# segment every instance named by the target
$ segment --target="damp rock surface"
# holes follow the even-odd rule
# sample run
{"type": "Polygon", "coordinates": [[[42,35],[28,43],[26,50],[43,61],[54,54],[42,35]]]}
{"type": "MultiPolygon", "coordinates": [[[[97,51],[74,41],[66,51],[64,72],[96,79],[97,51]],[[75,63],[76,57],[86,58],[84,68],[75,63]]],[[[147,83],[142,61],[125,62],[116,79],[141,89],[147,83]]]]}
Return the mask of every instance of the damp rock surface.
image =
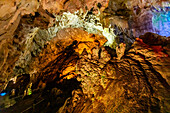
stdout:
{"type": "MultiPolygon", "coordinates": [[[[135,113],[144,112],[153,112],[151,113],[160,112],[165,113],[169,111],[169,94],[170,90],[169,81],[170,70],[169,59],[169,54],[163,53],[165,52],[159,51],[155,52],[154,49],[146,44],[139,41],[135,41],[130,50],[126,53],[122,59],[118,61],[110,58],[107,52],[105,53],[106,59],[102,64],[100,61],[101,58],[96,56],[95,58],[88,56],[95,56],[95,53],[89,54],[85,51],[80,58],[77,65],[77,69],[79,76],[77,77],[78,81],[81,81],[82,92],[83,92],[85,96],[81,98],[87,100],[84,102],[78,101],[76,107],[74,104],[74,110],[70,111],[71,112],[131,112],[137,112],[135,113]]],[[[151,38],[145,35],[147,39],[151,38]]],[[[100,54],[104,52],[102,49],[100,54]]]]}
{"type": "MultiPolygon", "coordinates": [[[[36,73],[38,85],[34,84],[32,89],[38,90],[40,94],[39,98],[43,98],[43,102],[37,105],[44,105],[43,111],[48,112],[71,112],[75,113],[80,112],[128,112],[153,112],[151,113],[160,112],[165,113],[169,111],[169,88],[170,90],[169,81],[170,69],[169,62],[169,51],[168,42],[163,45],[165,38],[158,35],[152,34],[158,40],[156,45],[152,45],[152,43],[146,43],[145,39],[150,40],[151,36],[147,34],[136,39],[131,48],[127,51],[121,59],[117,59],[115,53],[108,48],[100,45],[104,43],[105,39],[100,36],[91,34],[76,28],[68,28],[60,31],[57,35],[43,51],[40,55],[41,60],[36,60],[42,62],[36,62],[40,71],[36,73]],[[62,46],[65,51],[57,49],[59,43],[61,48],[62,46]],[[64,45],[61,45],[62,40],[66,40],[64,45]],[[45,87],[40,88],[39,86],[45,84],[45,87]],[[90,41],[86,41],[87,37],[90,41]],[[48,57],[49,54],[52,57],[48,57]]],[[[22,101],[31,101],[30,104],[24,106],[20,111],[25,109],[29,106],[34,105],[34,96],[22,101]]],[[[5,111],[9,112],[16,108],[14,106],[19,106],[21,101],[20,101],[15,105],[5,110],[5,111]]],[[[35,107],[34,111],[39,111],[39,109],[35,107]]]]}

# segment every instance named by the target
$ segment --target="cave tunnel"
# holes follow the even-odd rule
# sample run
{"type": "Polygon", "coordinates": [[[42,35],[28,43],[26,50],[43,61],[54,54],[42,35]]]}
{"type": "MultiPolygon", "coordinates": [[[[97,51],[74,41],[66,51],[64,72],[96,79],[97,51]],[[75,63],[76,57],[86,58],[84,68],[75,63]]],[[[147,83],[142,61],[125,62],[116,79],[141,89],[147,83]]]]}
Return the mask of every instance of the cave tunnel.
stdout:
{"type": "Polygon", "coordinates": [[[170,5],[169,0],[0,0],[0,91],[0,113],[169,113],[170,111],[170,29],[170,5]]]}

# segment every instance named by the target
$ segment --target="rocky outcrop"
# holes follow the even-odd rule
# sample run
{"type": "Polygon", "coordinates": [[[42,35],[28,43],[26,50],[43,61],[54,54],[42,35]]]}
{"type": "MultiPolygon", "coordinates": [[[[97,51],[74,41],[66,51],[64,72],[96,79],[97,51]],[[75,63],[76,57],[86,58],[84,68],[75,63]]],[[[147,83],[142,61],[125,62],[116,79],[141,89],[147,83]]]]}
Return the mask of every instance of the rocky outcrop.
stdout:
{"type": "MultiPolygon", "coordinates": [[[[46,41],[50,40],[51,37],[49,35],[47,31],[48,30],[43,30],[38,28],[34,28],[29,25],[24,24],[20,24],[17,30],[12,32],[7,33],[2,36],[7,36],[1,42],[1,62],[1,69],[0,67],[1,74],[0,76],[1,86],[0,90],[2,90],[6,83],[12,78],[18,75],[20,75],[26,73],[28,74],[30,70],[28,69],[29,67],[29,65],[32,59],[40,53],[42,48],[44,48],[44,45],[46,45],[46,41]],[[14,38],[13,36],[14,34],[14,38]]],[[[16,26],[14,25],[14,27],[18,27],[16,26]]],[[[10,28],[13,29],[13,27],[10,28]]]]}
{"type": "Polygon", "coordinates": [[[102,11],[107,7],[108,1],[97,1],[95,0],[90,2],[86,1],[81,1],[77,0],[71,1],[62,0],[58,2],[56,1],[49,1],[44,0],[40,1],[34,0],[23,1],[17,0],[9,0],[5,1],[0,1],[0,7],[1,11],[0,22],[1,29],[0,30],[0,47],[1,55],[0,65],[1,63],[0,72],[1,72],[0,77],[0,92],[4,88],[6,84],[11,78],[20,74],[27,73],[31,73],[28,71],[32,71],[29,66],[32,59],[38,55],[41,51],[47,44],[46,42],[53,38],[52,36],[49,36],[48,30],[44,30],[50,26],[53,26],[53,22],[55,17],[54,14],[59,14],[59,12],[65,11],[69,11],[73,12],[81,8],[86,12],[85,6],[88,6],[87,7],[89,11],[94,5],[96,10],[98,2],[102,2],[101,11],[102,11]],[[92,5],[90,4],[93,3],[92,5]],[[75,5],[74,7],[72,6],[75,5]]]}
{"type": "Polygon", "coordinates": [[[33,70],[37,70],[38,74],[37,73],[38,76],[48,80],[50,76],[52,78],[51,80],[56,78],[57,77],[61,77],[69,79],[73,77],[75,77],[75,66],[79,57],[79,53],[80,55],[86,47],[87,52],[91,52],[91,49],[97,45],[99,46],[99,47],[103,45],[107,40],[102,36],[91,34],[80,29],[74,28],[66,28],[68,29],[63,29],[58,32],[56,37],[53,38],[46,47],[37,58],[33,61],[32,60],[31,66],[33,63],[34,67],[29,67],[33,69],[33,70]],[[53,70],[53,72],[50,71],[53,70]]]}
{"type": "MultiPolygon", "coordinates": [[[[126,53],[122,59],[118,61],[113,59],[109,56],[107,51],[105,51],[105,48],[98,49],[94,48],[92,54],[89,54],[85,51],[83,52],[77,65],[77,71],[79,75],[77,79],[81,81],[81,85],[84,96],[78,96],[76,101],[72,101],[74,109],[67,109],[71,112],[132,112],[137,112],[135,113],[144,112],[153,112],[151,113],[160,112],[165,113],[169,111],[169,91],[170,93],[169,77],[170,73],[169,56],[162,51],[169,51],[169,49],[158,51],[157,52],[150,46],[146,46],[146,44],[141,42],[141,40],[135,42],[130,50],[126,53]]],[[[149,40],[150,37],[145,37],[149,40]]],[[[69,108],[72,106],[70,104],[69,108]]]]}
{"type": "Polygon", "coordinates": [[[82,31],[79,29],[72,29],[68,28],[60,31],[56,37],[51,42],[44,51],[41,58],[40,63],[37,63],[41,69],[38,74],[38,79],[42,80],[42,82],[46,84],[44,91],[43,91],[48,98],[42,96],[45,100],[45,107],[40,111],[52,112],[56,111],[65,113],[66,112],[112,112],[153,112],[151,113],[160,112],[165,113],[169,111],[169,94],[170,90],[169,81],[170,70],[169,61],[169,39],[152,33],[148,33],[136,39],[129,51],[127,51],[123,57],[119,60],[117,60],[115,54],[113,54],[113,50],[109,49],[108,47],[100,46],[98,39],[103,40],[97,37],[93,40],[86,42],[81,36],[86,37],[90,40],[91,34],[87,35],[86,32],[82,31]],[[77,89],[70,89],[69,93],[63,92],[69,89],[68,85],[60,87],[63,82],[66,83],[73,80],[71,87],[76,84],[75,77],[79,82],[81,86],[77,89]],[[69,39],[64,45],[62,45],[63,35],[69,39]],[[58,46],[51,46],[54,45],[59,45],[65,47],[64,51],[60,51],[58,46]],[[75,33],[77,34],[74,41],[73,34],[75,33]],[[148,42],[154,37],[154,41],[148,42]],[[90,46],[84,46],[87,44],[93,44],[90,46]],[[65,101],[61,100],[62,97],[65,101]],[[68,38],[68,37],[72,36],[72,38],[68,38]],[[49,101],[50,105],[47,104],[49,101]],[[71,33],[73,35],[68,35],[71,33]],[[60,95],[65,95],[64,97],[60,95]],[[81,32],[84,32],[82,35],[81,32]],[[48,51],[49,53],[45,53],[48,51]],[[63,89],[63,87],[67,89],[63,89]]]}
{"type": "MultiPolygon", "coordinates": [[[[42,105],[45,105],[41,111],[54,112],[85,112],[133,112],[161,112],[165,113],[169,111],[169,94],[170,90],[169,81],[170,69],[169,62],[169,39],[155,34],[148,33],[136,39],[129,51],[128,50],[120,60],[117,60],[115,54],[109,54],[114,52],[107,47],[100,46],[105,42],[105,38],[97,35],[89,34],[87,32],[77,29],[67,28],[59,31],[56,37],[49,42],[37,59],[34,60],[37,66],[33,63],[33,68],[38,67],[39,71],[35,75],[38,82],[39,80],[39,85],[34,84],[33,89],[46,84],[42,93],[41,96],[44,100],[42,105]],[[75,77],[81,85],[75,89],[71,86],[77,84],[79,86],[76,81],[75,77]],[[154,42],[146,42],[153,38],[154,37],[154,42]],[[73,81],[70,85],[66,85],[68,81],[73,81]],[[63,49],[59,49],[59,45],[64,48],[63,49]],[[65,83],[65,85],[59,85],[65,83]],[[72,87],[69,91],[70,86],[72,87]]],[[[13,108],[12,107],[4,111],[10,112],[13,108]]],[[[19,109],[22,111],[27,108],[23,107],[24,109],[19,109]]],[[[40,111],[37,106],[36,110],[40,111]]]]}

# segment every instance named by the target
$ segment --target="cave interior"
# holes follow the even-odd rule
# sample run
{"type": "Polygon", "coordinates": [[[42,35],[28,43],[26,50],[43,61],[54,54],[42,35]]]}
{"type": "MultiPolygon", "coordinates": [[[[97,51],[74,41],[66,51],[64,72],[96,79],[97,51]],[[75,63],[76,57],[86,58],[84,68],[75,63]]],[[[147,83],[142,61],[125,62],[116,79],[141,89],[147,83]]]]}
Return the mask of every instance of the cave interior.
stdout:
{"type": "Polygon", "coordinates": [[[170,20],[170,4],[169,0],[0,0],[0,91],[0,112],[5,113],[96,113],[170,113],[170,20]]]}

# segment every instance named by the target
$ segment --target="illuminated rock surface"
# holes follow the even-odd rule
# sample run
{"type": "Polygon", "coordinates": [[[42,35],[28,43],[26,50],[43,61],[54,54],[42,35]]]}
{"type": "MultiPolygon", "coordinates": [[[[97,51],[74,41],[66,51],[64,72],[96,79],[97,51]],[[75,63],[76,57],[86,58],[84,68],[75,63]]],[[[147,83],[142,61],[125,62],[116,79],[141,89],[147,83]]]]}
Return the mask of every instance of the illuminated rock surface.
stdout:
{"type": "MultiPolygon", "coordinates": [[[[129,50],[122,60],[118,61],[113,60],[109,60],[109,56],[106,50],[105,59],[102,64],[100,61],[103,58],[98,56],[94,59],[93,58],[89,58],[90,54],[83,54],[78,63],[78,72],[80,75],[78,78],[79,81],[81,81],[81,86],[84,94],[86,94],[85,98],[90,98],[89,102],[77,102],[78,105],[70,112],[119,112],[169,112],[169,107],[168,101],[170,97],[169,92],[169,75],[170,73],[169,58],[166,54],[161,51],[154,52],[152,48],[148,49],[147,46],[139,42],[135,42],[132,46],[132,49],[129,50]],[[83,108],[78,108],[81,106],[83,108]],[[97,62],[97,65],[94,64],[97,62]]],[[[101,50],[101,56],[104,51],[101,50]]],[[[149,38],[148,36],[144,38],[149,38]]]]}
{"type": "Polygon", "coordinates": [[[169,26],[168,13],[169,9],[164,7],[169,6],[168,1],[156,0],[141,0],[67,0],[1,0],[0,3],[0,68],[0,110],[5,113],[36,112],[42,112],[46,113],[57,112],[61,113],[72,112],[76,113],[83,112],[89,113],[122,112],[131,113],[146,112],[156,113],[157,112],[166,113],[170,111],[170,105],[169,101],[170,97],[170,57],[169,59],[170,52],[169,26]],[[160,6],[164,10],[168,10],[165,14],[157,12],[160,6]],[[152,33],[154,32],[166,35],[165,37],[152,33]]]}
{"type": "MultiPolygon", "coordinates": [[[[163,45],[161,42],[164,42],[164,37],[159,36],[155,35],[155,37],[161,40],[156,42],[157,46],[163,48],[155,51],[155,47],[150,43],[145,44],[145,38],[152,37],[149,35],[143,35],[143,41],[140,39],[134,42],[131,49],[119,61],[109,53],[109,48],[102,47],[98,46],[99,42],[95,40],[96,46],[95,43],[92,49],[85,46],[81,46],[81,48],[87,48],[79,55],[76,51],[79,44],[82,44],[78,41],[74,42],[72,39],[68,40],[66,44],[71,45],[66,47],[65,51],[61,51],[59,55],[51,55],[50,57],[44,57],[44,60],[39,61],[49,61],[49,64],[43,63],[37,63],[40,67],[46,65],[46,67],[41,70],[38,79],[42,80],[46,85],[46,87],[43,93],[34,94],[30,97],[24,100],[10,108],[4,111],[9,113],[11,110],[15,110],[19,112],[26,109],[26,106],[32,106],[32,102],[36,100],[37,101],[33,103],[41,102],[35,106],[44,106],[44,109],[40,109],[37,107],[34,108],[35,111],[54,112],[54,111],[65,112],[97,112],[150,112],[161,112],[165,113],[169,111],[169,82],[170,69],[169,63],[170,59],[169,58],[169,43],[163,45]],[[19,105],[24,102],[30,101],[31,102],[22,107],[18,109],[19,105]],[[74,76],[78,76],[77,79],[70,79],[74,76]],[[54,60],[45,60],[46,58],[50,58],[54,60]],[[63,80],[64,77],[71,80],[63,80]],[[90,49],[92,52],[86,52],[90,49]],[[42,95],[39,97],[35,95],[37,95],[42,95]]],[[[60,32],[66,32],[65,35],[69,36],[66,31],[71,29],[67,29],[60,32]]],[[[82,30],[76,29],[71,32],[81,31],[82,30]]],[[[49,50],[50,44],[44,51],[49,50]]],[[[38,86],[43,86],[40,82],[38,86]]],[[[32,112],[32,107],[28,111],[32,112]]],[[[76,38],[82,40],[84,39],[78,38],[76,38]]],[[[56,43],[57,41],[51,41],[56,43]]],[[[56,52],[53,50],[53,54],[56,52]]],[[[57,38],[53,40],[57,40],[57,38]]]]}

